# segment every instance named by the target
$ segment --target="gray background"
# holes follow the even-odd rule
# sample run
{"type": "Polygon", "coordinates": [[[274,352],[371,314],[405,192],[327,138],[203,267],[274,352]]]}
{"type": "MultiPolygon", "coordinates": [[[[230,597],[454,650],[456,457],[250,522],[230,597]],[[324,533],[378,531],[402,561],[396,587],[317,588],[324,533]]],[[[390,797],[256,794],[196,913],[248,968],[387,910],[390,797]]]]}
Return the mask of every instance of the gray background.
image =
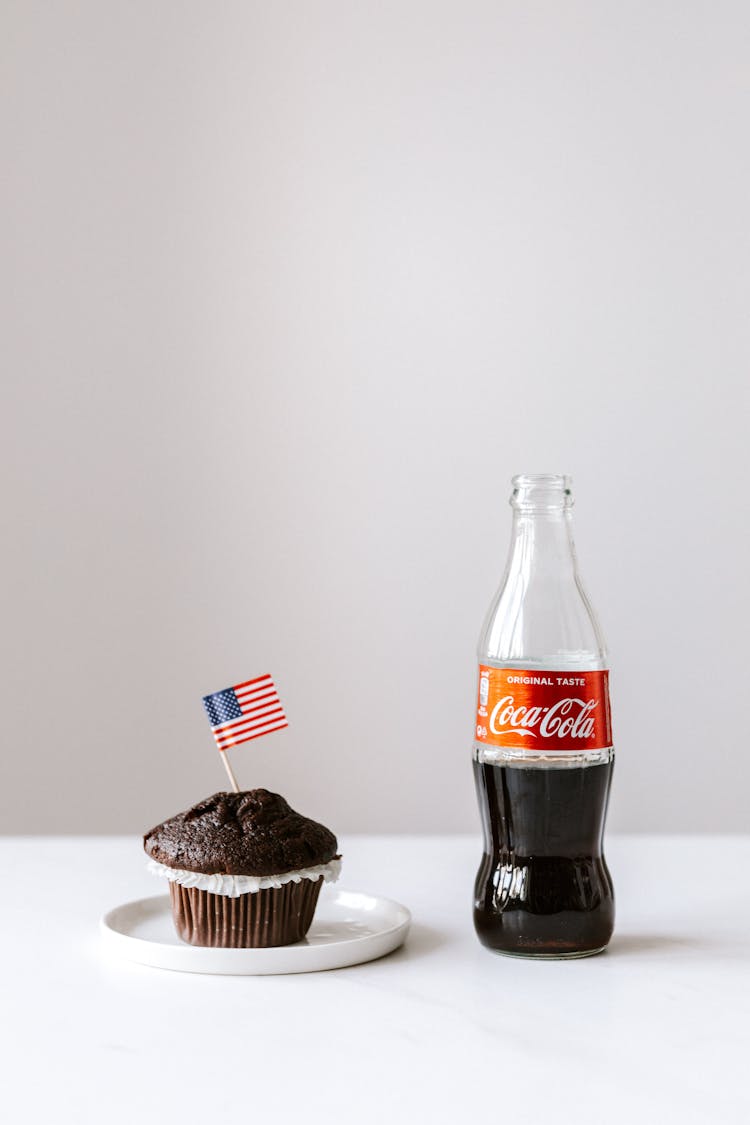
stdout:
{"type": "Polygon", "coordinates": [[[610,826],[621,831],[747,830],[746,670],[748,542],[746,469],[750,159],[750,6],[731,2],[349,3],[2,2],[0,44],[2,365],[4,730],[0,816],[4,831],[139,831],[226,784],[199,697],[266,670],[275,675],[291,726],[232,755],[243,785],[266,784],[339,831],[472,831],[477,825],[469,764],[477,633],[503,567],[510,525],[509,478],[514,471],[568,471],[575,479],[578,554],[611,647],[618,763],[610,826]]]}

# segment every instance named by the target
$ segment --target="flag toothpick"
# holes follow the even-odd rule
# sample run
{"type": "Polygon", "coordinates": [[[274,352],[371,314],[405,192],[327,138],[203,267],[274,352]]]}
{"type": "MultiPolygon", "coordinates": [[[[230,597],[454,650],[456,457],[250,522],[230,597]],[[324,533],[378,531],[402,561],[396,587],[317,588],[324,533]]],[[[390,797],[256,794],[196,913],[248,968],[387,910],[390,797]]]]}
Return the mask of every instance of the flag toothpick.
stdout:
{"type": "Polygon", "coordinates": [[[228,758],[228,748],[289,726],[271,676],[267,674],[204,697],[203,704],[209,719],[213,735],[232,786],[235,792],[241,792],[228,758]]]}
{"type": "Polygon", "coordinates": [[[228,751],[220,751],[220,756],[230,780],[230,782],[235,793],[239,793],[240,789],[230,763],[228,756],[228,751]]]}

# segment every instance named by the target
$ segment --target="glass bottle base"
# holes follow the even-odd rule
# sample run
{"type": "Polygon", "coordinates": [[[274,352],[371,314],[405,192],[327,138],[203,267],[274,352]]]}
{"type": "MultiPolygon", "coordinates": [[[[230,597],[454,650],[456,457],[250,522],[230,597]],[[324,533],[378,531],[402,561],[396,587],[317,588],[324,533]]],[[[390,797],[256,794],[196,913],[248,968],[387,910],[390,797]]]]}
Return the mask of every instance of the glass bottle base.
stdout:
{"type": "Polygon", "coordinates": [[[548,953],[538,953],[522,951],[497,949],[485,946],[490,953],[506,957],[536,961],[549,961],[582,959],[600,954],[607,949],[607,944],[594,949],[570,952],[548,953]]]}

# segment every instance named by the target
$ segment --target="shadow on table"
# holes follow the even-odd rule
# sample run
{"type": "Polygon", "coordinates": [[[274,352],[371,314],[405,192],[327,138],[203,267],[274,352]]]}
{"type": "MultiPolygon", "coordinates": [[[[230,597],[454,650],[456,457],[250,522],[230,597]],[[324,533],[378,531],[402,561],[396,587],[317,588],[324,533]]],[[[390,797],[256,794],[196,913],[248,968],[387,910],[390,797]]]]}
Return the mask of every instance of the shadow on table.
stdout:
{"type": "Polygon", "coordinates": [[[686,936],[678,935],[615,934],[607,949],[607,955],[618,957],[661,956],[673,958],[675,955],[699,953],[709,948],[706,942],[686,936]]]}

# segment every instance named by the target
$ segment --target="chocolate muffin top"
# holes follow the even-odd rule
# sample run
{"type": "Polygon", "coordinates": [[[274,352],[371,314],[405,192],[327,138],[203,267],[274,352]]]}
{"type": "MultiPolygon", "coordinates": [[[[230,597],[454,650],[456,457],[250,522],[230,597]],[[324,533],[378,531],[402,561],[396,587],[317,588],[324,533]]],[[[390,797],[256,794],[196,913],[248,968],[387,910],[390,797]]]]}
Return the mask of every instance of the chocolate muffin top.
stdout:
{"type": "Polygon", "coordinates": [[[151,858],[168,866],[199,873],[265,876],[327,863],[337,855],[337,839],[326,827],[295,812],[281,796],[263,789],[239,792],[219,792],[157,826],[144,836],[144,849],[151,858]]]}

